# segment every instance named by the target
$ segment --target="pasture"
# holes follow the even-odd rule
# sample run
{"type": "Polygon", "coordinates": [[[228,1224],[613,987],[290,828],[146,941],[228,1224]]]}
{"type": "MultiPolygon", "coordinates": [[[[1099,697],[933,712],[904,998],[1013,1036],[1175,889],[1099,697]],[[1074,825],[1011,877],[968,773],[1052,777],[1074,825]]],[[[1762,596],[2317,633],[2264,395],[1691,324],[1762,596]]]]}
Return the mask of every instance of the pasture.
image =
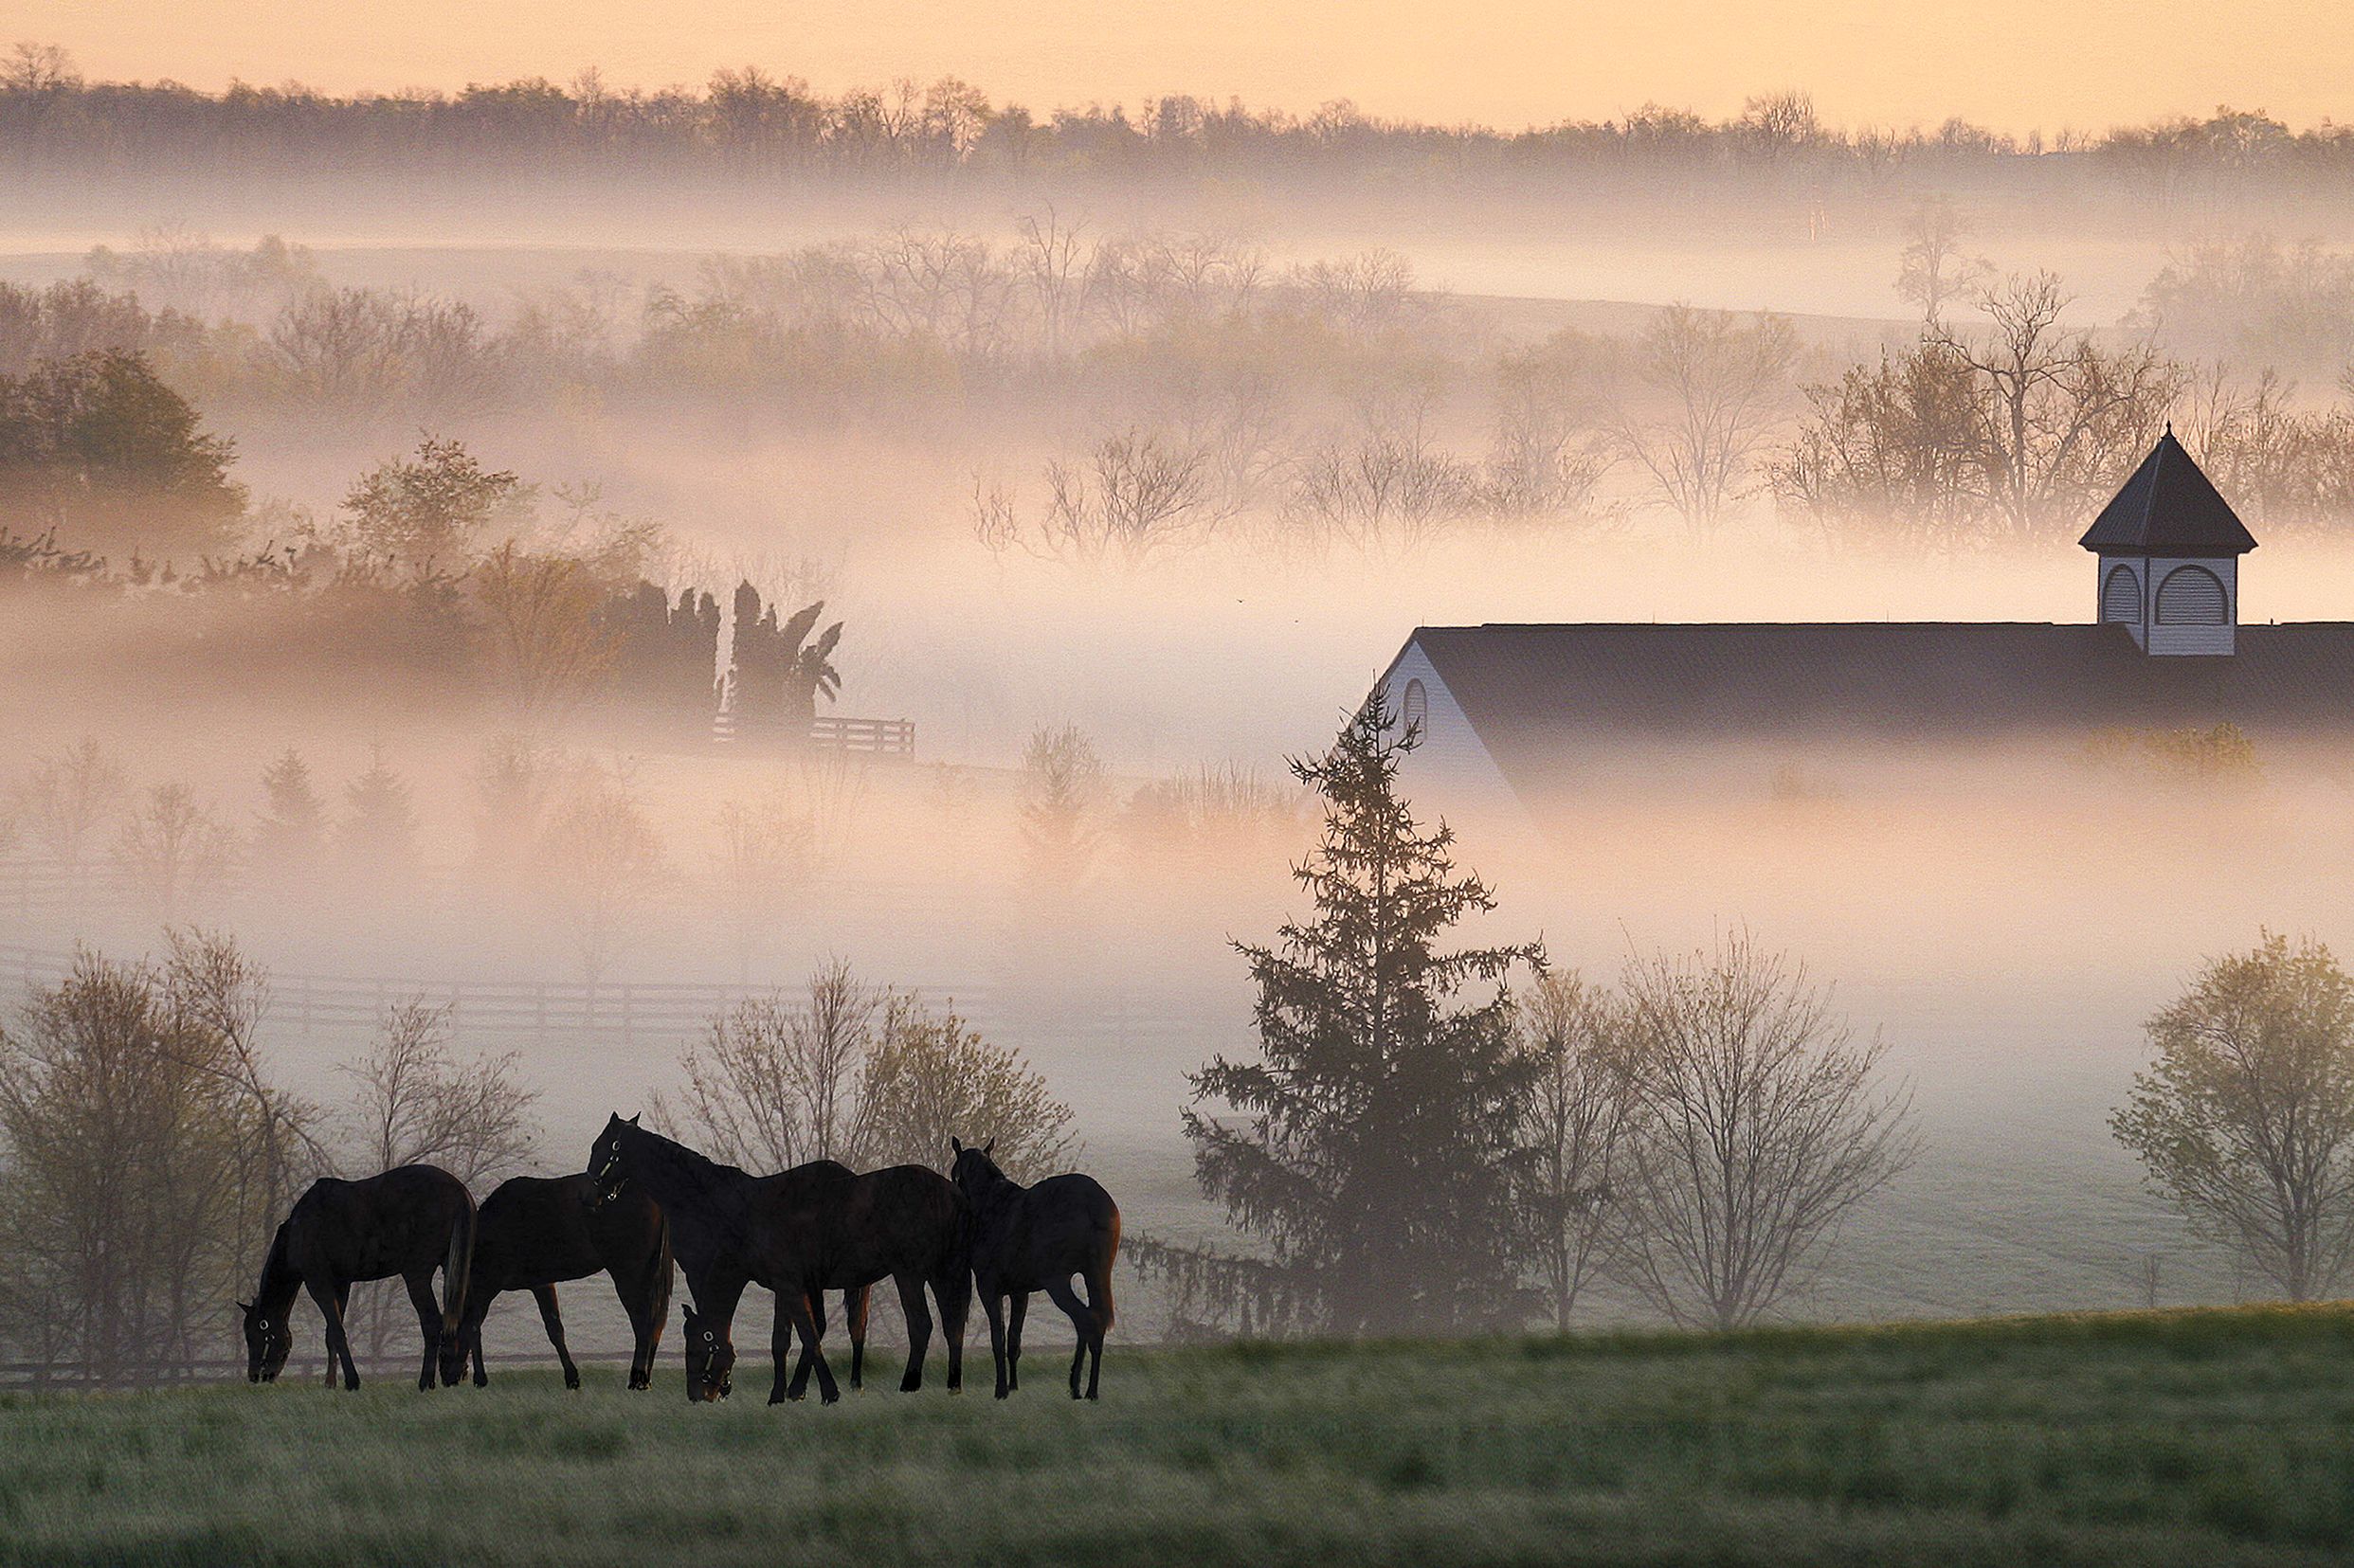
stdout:
{"type": "Polygon", "coordinates": [[[681,1397],[674,1334],[651,1395],[625,1395],[618,1367],[589,1367],[586,1391],[568,1395],[551,1371],[424,1396],[392,1376],[346,1397],[305,1382],[130,1394],[0,1396],[0,1561],[50,1564],[1087,1563],[2291,1563],[2343,1561],[2354,1535],[2354,1313],[2266,1308],[1691,1336],[1149,1350],[1112,1343],[1101,1405],[1074,1405],[1059,1390],[1060,1356],[1041,1345],[1015,1399],[894,1392],[887,1367],[838,1407],[761,1405],[756,1376],[725,1405],[691,1408],[681,1397]]]}

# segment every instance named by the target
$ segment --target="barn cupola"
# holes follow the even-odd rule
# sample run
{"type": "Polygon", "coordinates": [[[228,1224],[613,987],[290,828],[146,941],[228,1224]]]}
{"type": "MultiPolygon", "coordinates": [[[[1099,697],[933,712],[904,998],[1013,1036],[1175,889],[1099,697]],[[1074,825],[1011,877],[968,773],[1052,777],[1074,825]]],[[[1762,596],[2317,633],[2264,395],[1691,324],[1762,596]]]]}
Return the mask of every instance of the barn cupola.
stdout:
{"type": "Polygon", "coordinates": [[[2230,655],[2236,652],[2238,560],[2257,545],[2230,506],[2175,437],[2170,426],[2079,542],[2098,558],[2098,621],[2125,625],[2140,648],[2149,655],[2230,655]]]}

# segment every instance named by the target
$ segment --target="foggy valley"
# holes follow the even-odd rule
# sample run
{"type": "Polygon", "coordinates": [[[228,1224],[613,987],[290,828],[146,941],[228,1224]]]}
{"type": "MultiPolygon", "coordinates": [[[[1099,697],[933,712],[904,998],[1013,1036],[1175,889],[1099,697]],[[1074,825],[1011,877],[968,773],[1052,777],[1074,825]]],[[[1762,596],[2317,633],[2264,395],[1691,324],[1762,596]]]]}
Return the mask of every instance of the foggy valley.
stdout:
{"type": "MultiPolygon", "coordinates": [[[[112,91],[33,50],[1,77],[0,509],[0,978],[14,1003],[94,954],[161,957],[168,929],[221,932],[271,977],[261,1036],[288,1092],[334,1108],[392,1005],[441,1004],[457,1061],[512,1052],[533,1144],[513,1168],[570,1173],[605,1113],[680,1102],[681,1055],[745,998],[796,1000],[828,962],[958,1017],[1038,1072],[1136,1235],[1250,1248],[1195,1182],[1187,1074],[1254,1048],[1251,945],[1310,908],[1290,868],[1315,847],[1323,809],[1286,761],[1323,753],[1416,627],[1512,622],[2091,622],[2097,609],[2080,532],[2170,427],[2256,534],[2238,622],[2354,621],[2354,138],[2239,114],[2046,141],[1956,127],[1904,134],[1824,125],[1802,94],[1765,94],[1722,124],[1669,111],[1517,136],[1347,117],[1253,117],[1193,100],[1028,117],[959,84],[831,99],[757,76],[655,97],[524,83],[418,109],[396,137],[342,99],[112,91]],[[1978,429],[2023,333],[2042,373],[2019,449],[1943,463],[1936,443],[1978,429]],[[710,691],[749,654],[737,585],[789,627],[764,717],[710,691]],[[146,440],[189,411],[169,462],[108,459],[75,413],[120,392],[146,440]],[[306,775],[299,821],[263,776],[292,755],[306,775]],[[156,387],[106,388],[107,353],[139,354],[156,387]]],[[[1920,1143],[1767,1317],[1843,1321],[2226,1303],[2275,1293],[2153,1192],[2109,1124],[2150,1054],[2143,1027],[2210,960],[2278,932],[2345,943],[2354,735],[2236,730],[2223,755],[2091,715],[1956,735],[1797,726],[1715,734],[1596,733],[1549,789],[1495,813],[1432,798],[1497,901],[1466,940],[1529,942],[1590,982],[1740,934],[1805,966],[1910,1104],[1920,1143]]],[[[1123,1276],[1130,1339],[1236,1327],[1123,1276]]],[[[1641,1289],[1603,1277],[1576,1322],[1660,1322],[1641,1289]]],[[[614,1304],[591,1289],[568,1295],[577,1343],[613,1338],[614,1304]]],[[[538,1334],[514,1304],[491,1319],[495,1345],[528,1353],[538,1334]]]]}

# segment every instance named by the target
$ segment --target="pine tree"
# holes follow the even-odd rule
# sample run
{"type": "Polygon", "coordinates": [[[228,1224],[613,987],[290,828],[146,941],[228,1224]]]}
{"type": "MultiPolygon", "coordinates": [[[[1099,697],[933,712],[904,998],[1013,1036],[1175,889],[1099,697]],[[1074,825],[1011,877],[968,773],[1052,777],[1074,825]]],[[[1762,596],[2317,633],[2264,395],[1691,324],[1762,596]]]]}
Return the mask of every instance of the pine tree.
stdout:
{"type": "Polygon", "coordinates": [[[255,863],[267,870],[281,872],[311,867],[317,860],[325,837],[325,809],[313,785],[308,766],[297,750],[289,747],[262,775],[266,802],[252,840],[255,863]]]}
{"type": "Polygon", "coordinates": [[[1518,1245],[1512,1198],[1518,1111],[1533,1082],[1533,1062],[1515,1047],[1504,981],[1515,964],[1544,964],[1538,944],[1440,952],[1441,936],[1461,919],[1494,908],[1487,886],[1454,867],[1450,829],[1422,830],[1397,791],[1398,762],[1420,739],[1399,729],[1385,688],[1377,687],[1328,756],[1293,762],[1295,775],[1323,797],[1327,819],[1319,846],[1294,873],[1316,904],[1312,921],[1284,924],[1273,947],[1236,943],[1257,983],[1260,1061],[1216,1059],[1191,1078],[1196,1102],[1222,1101],[1245,1114],[1247,1126],[1184,1112],[1204,1192],[1224,1201],[1236,1225],[1268,1244],[1272,1281],[1318,1304],[1307,1316],[1337,1333],[1394,1333],[1516,1322],[1525,1314],[1515,1280],[1518,1245]],[[1486,999],[1457,1003],[1458,992],[1494,985],[1486,999]]]}
{"type": "Polygon", "coordinates": [[[373,749],[371,766],[346,788],[347,814],[339,828],[339,848],[357,869],[371,875],[391,876],[414,871],[418,857],[417,822],[408,784],[389,766],[380,747],[373,749]]]}

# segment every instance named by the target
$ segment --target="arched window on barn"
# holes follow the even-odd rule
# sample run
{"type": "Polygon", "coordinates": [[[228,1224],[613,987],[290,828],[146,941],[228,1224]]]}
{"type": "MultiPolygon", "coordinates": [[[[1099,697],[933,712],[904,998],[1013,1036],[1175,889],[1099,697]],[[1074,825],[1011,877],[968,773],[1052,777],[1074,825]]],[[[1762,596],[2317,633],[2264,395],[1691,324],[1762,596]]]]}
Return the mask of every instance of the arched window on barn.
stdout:
{"type": "Polygon", "coordinates": [[[2100,618],[2103,622],[2139,623],[2143,618],[2141,584],[2129,566],[2119,565],[2110,571],[2104,583],[2101,601],[2100,618]]]}
{"type": "Polygon", "coordinates": [[[2228,622],[2228,600],[2223,585],[2215,573],[2200,566],[2182,566],[2170,572],[2160,585],[2157,600],[2157,621],[2164,625],[2223,625],[2228,622]]]}
{"type": "Polygon", "coordinates": [[[1418,679],[1410,679],[1404,687],[1401,703],[1401,716],[1406,730],[1427,736],[1427,694],[1423,683],[1418,679]]]}

